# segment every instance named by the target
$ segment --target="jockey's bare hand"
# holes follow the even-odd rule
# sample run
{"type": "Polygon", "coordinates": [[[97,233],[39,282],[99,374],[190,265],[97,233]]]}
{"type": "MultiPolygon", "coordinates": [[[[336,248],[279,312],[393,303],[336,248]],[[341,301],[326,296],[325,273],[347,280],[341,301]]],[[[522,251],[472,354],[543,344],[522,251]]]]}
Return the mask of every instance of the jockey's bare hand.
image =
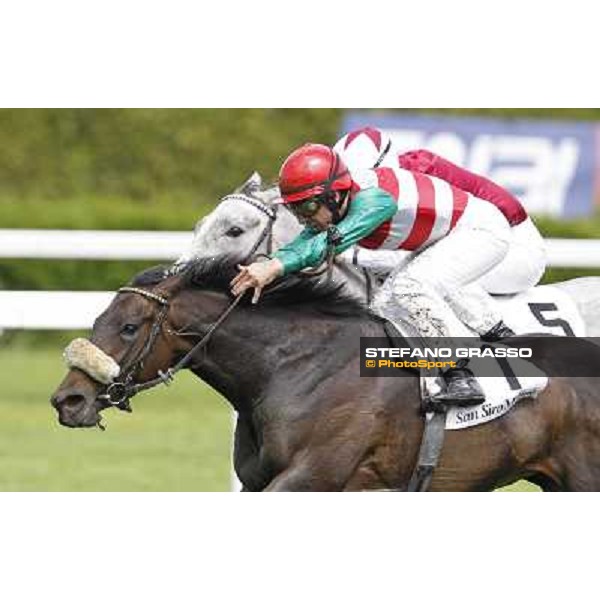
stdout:
{"type": "Polygon", "coordinates": [[[250,288],[254,288],[254,294],[252,299],[252,303],[257,303],[264,287],[283,274],[283,264],[277,259],[272,259],[265,262],[256,262],[246,266],[238,265],[240,272],[231,282],[231,290],[233,294],[237,296],[250,288]]]}

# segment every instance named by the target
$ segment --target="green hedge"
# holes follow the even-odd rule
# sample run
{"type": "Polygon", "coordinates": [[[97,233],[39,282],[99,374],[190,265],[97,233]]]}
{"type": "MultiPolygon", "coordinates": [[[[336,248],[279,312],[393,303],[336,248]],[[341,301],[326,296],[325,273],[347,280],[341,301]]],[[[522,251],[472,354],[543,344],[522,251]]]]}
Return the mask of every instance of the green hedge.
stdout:
{"type": "MultiPolygon", "coordinates": [[[[184,198],[209,203],[236,185],[249,172],[257,168],[270,178],[275,176],[279,165],[290,149],[308,140],[330,143],[338,136],[342,110],[335,109],[0,109],[0,203],[13,200],[56,200],[75,199],[85,206],[90,198],[115,198],[141,202],[161,200],[166,206],[175,206],[184,198]]],[[[431,109],[423,112],[441,112],[463,114],[564,119],[600,119],[600,109],[431,109]]]]}
{"type": "Polygon", "coordinates": [[[263,171],[269,177],[275,177],[279,164],[289,149],[309,139],[328,141],[335,137],[339,123],[339,110],[236,109],[2,109],[0,115],[0,200],[12,199],[75,199],[85,203],[88,197],[126,199],[141,202],[160,199],[167,205],[175,206],[183,198],[194,198],[202,202],[212,201],[236,185],[248,173],[255,169],[263,171]]]}

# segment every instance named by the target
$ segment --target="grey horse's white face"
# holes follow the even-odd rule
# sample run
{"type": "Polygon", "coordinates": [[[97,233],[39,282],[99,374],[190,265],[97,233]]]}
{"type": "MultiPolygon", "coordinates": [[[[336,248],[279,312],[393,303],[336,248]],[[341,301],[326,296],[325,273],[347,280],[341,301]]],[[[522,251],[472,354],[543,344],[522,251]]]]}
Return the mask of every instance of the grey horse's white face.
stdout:
{"type": "Polygon", "coordinates": [[[250,251],[268,225],[269,217],[258,209],[240,200],[228,200],[218,205],[212,212],[197,223],[194,233],[191,252],[193,258],[206,257],[221,255],[236,256],[243,259],[250,251]]]}
{"type": "MultiPolygon", "coordinates": [[[[199,258],[207,258],[225,255],[241,260],[246,259],[269,225],[270,218],[267,213],[274,207],[273,201],[280,197],[277,187],[261,190],[261,177],[256,173],[230,196],[225,197],[212,212],[199,221],[196,225],[191,246],[186,254],[180,258],[178,262],[199,258]],[[267,212],[261,210],[260,206],[267,207],[267,212]],[[249,198],[249,203],[239,197],[249,198]]],[[[301,229],[300,225],[286,209],[279,207],[273,229],[272,248],[276,249],[294,238],[301,229]]],[[[254,253],[267,252],[267,239],[264,239],[254,253]]]]}

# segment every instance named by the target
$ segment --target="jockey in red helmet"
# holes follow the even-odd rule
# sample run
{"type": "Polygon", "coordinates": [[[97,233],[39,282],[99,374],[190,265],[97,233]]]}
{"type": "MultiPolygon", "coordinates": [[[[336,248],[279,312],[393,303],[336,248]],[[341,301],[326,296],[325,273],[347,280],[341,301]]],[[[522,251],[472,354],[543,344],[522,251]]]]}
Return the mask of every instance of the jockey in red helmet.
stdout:
{"type": "MultiPolygon", "coordinates": [[[[340,253],[356,243],[368,249],[405,250],[414,251],[414,257],[409,264],[400,267],[389,276],[373,303],[374,310],[395,321],[408,320],[423,338],[440,340],[454,335],[450,324],[457,318],[445,300],[447,295],[481,277],[502,260],[508,250],[510,231],[508,221],[496,207],[434,178],[393,167],[385,167],[350,173],[341,157],[329,147],[318,144],[308,144],[294,151],[281,166],[279,184],[283,202],[306,227],[296,239],[273,254],[270,260],[240,267],[240,272],[232,281],[232,292],[237,295],[250,288],[255,288],[253,302],[257,301],[263,288],[277,277],[319,265],[329,251],[330,235],[333,229],[339,239],[334,252],[340,253]]],[[[446,389],[438,394],[439,400],[462,405],[478,404],[484,400],[484,394],[470,370],[463,368],[446,373],[446,389]]],[[[482,304],[477,315],[482,328],[490,328],[497,323],[497,315],[487,312],[488,307],[482,304]]]]}

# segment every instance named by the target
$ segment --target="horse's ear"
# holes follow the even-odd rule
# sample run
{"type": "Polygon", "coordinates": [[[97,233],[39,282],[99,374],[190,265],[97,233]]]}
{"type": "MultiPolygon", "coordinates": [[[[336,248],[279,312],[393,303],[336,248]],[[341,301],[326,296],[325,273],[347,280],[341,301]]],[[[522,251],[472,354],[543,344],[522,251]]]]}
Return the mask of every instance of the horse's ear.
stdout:
{"type": "Polygon", "coordinates": [[[262,178],[260,174],[255,171],[237,190],[236,188],[236,193],[239,193],[247,195],[251,195],[256,192],[260,191],[262,183],[262,178]]]}

